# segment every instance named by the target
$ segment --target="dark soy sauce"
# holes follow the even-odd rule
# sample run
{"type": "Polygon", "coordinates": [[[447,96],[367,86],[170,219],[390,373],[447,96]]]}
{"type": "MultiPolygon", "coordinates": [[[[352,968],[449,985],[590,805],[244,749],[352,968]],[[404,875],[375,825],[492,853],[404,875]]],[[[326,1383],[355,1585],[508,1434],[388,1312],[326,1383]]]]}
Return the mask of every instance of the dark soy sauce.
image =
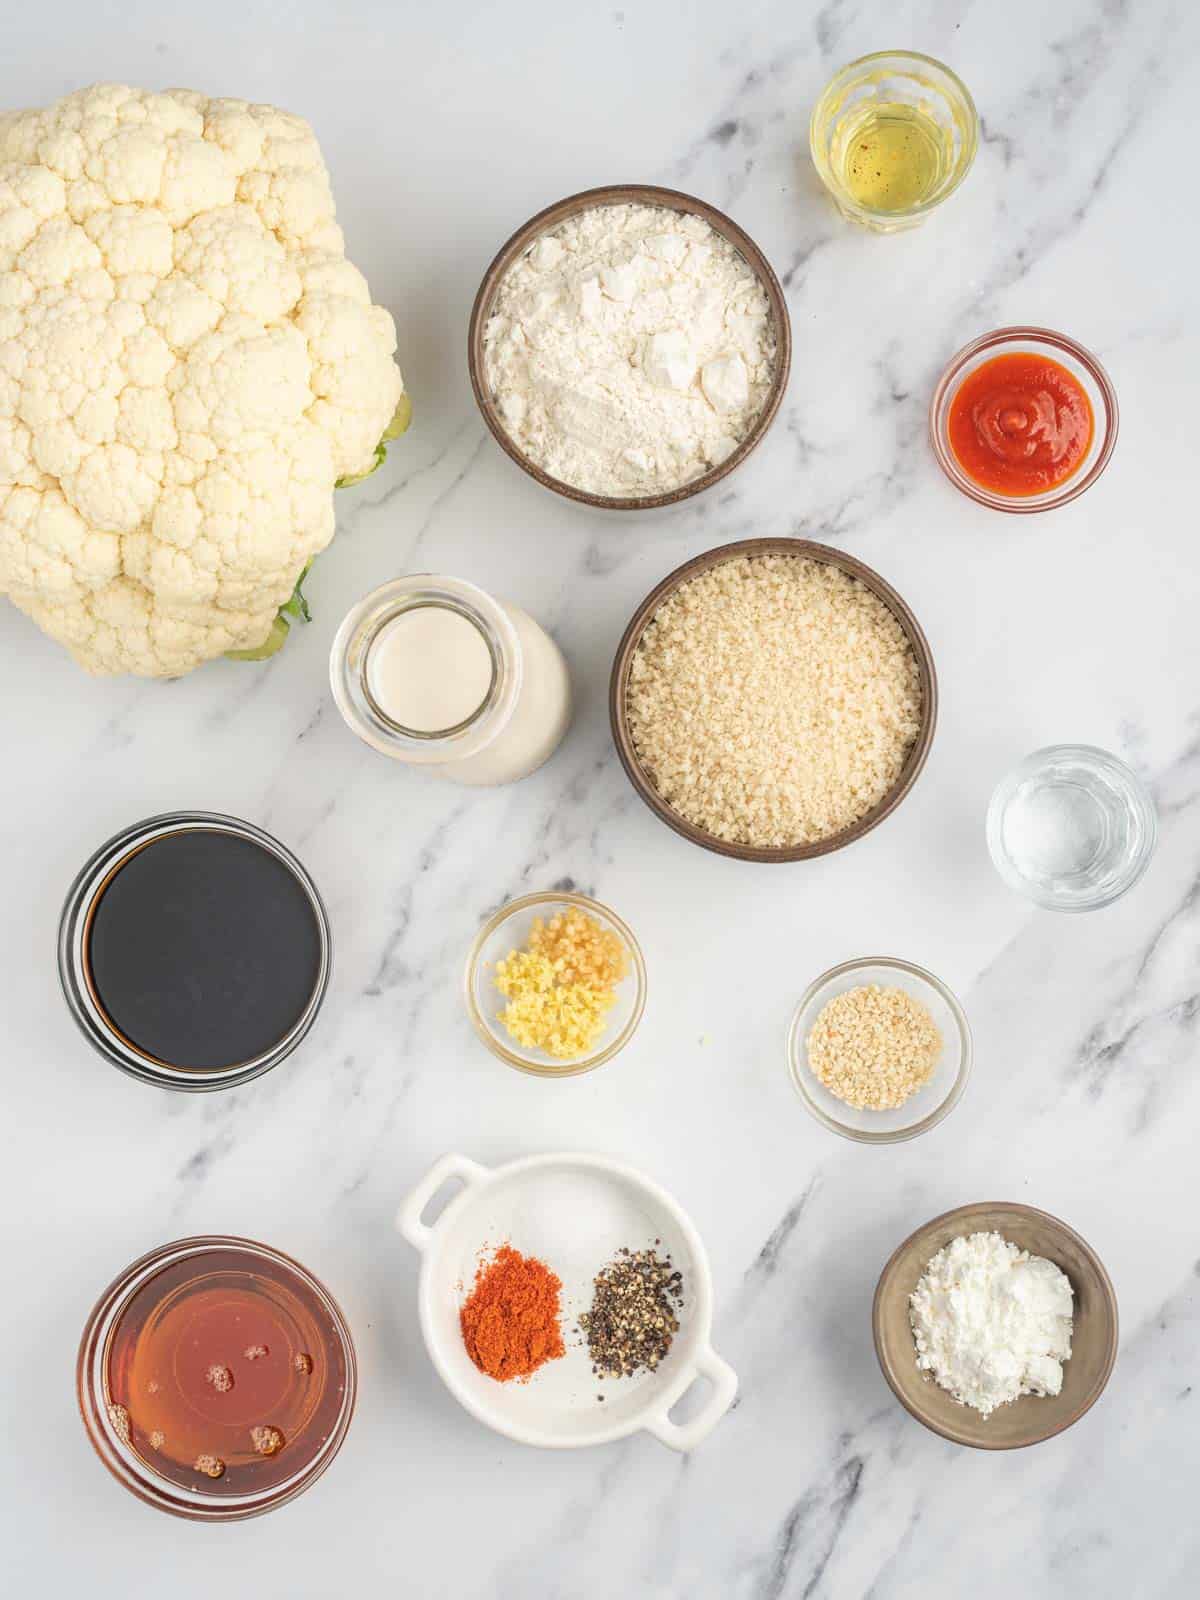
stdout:
{"type": "Polygon", "coordinates": [[[141,1053],[175,1068],[199,1072],[227,1069],[255,1060],[281,1042],[299,1022],[318,987],[322,950],[317,914],[302,884],[283,861],[254,841],[216,829],[195,828],[164,835],[133,851],[116,869],[97,899],[85,943],[85,962],[95,1000],[116,1030],[141,1053]]]}

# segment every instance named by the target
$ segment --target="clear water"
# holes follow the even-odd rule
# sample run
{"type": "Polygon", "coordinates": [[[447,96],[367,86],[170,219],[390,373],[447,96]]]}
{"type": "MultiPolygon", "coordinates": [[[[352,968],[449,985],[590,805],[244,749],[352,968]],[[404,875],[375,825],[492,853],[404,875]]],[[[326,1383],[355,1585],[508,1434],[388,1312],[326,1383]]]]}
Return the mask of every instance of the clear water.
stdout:
{"type": "Polygon", "coordinates": [[[1143,785],[1130,770],[1110,754],[1093,748],[1062,746],[1035,753],[1003,781],[993,797],[988,820],[989,843],[997,868],[1009,883],[1047,907],[1066,910],[1094,909],[1119,897],[1141,876],[1153,850],[1156,831],[1154,808],[1143,785]]]}

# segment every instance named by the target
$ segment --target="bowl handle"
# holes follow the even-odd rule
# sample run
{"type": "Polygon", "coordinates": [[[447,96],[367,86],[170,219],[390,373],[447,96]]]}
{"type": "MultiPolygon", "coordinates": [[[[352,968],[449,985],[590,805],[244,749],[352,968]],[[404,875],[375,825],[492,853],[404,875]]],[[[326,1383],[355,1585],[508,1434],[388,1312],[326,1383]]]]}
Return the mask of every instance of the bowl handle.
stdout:
{"type": "Polygon", "coordinates": [[[706,1344],[698,1353],[685,1383],[677,1389],[669,1405],[653,1414],[642,1425],[663,1443],[673,1449],[683,1452],[689,1451],[702,1442],[732,1405],[737,1393],[738,1379],[733,1369],[706,1344]],[[701,1413],[685,1424],[675,1424],[667,1413],[697,1378],[702,1376],[710,1380],[713,1389],[701,1413]]]}
{"type": "Polygon", "coordinates": [[[449,1153],[438,1159],[400,1204],[395,1224],[400,1233],[419,1251],[425,1251],[437,1227],[437,1222],[431,1227],[421,1221],[422,1213],[447,1180],[458,1177],[466,1187],[474,1186],[491,1174],[489,1169],[461,1154],[449,1153]]]}

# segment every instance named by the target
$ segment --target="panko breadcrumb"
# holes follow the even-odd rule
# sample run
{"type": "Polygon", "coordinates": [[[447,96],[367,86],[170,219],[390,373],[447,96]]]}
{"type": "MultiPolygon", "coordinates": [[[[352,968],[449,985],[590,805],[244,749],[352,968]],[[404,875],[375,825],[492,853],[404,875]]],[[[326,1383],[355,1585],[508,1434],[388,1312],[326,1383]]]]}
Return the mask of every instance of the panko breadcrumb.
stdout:
{"type": "Polygon", "coordinates": [[[942,1049],[942,1036],[926,1006],[902,989],[873,984],[849,989],[830,1000],[818,1014],[807,1039],[808,1065],[829,1093],[856,1109],[886,1110],[898,1108],[931,1080],[942,1049]]]}
{"type": "Polygon", "coordinates": [[[820,841],[853,825],[883,799],[896,782],[921,728],[922,694],[918,666],[905,632],[888,606],[864,584],[830,563],[786,555],[732,557],[684,583],[660,605],[641,636],[631,662],[627,698],[630,731],[639,759],[662,799],[690,823],[725,841],[761,848],[783,848],[820,841]]]}

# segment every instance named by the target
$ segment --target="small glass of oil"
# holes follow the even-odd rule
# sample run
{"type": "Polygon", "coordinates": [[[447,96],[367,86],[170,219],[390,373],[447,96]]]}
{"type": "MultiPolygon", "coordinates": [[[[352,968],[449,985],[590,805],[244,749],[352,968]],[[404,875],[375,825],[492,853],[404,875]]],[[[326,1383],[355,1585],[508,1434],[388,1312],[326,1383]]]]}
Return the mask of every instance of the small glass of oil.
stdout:
{"type": "Polygon", "coordinates": [[[918,53],[878,52],[849,63],[830,81],[814,108],[810,126],[810,145],[815,167],[844,215],[878,232],[893,232],[917,226],[959,186],[972,164],[978,144],[978,118],[972,98],[960,79],[944,64],[918,53]]]}

